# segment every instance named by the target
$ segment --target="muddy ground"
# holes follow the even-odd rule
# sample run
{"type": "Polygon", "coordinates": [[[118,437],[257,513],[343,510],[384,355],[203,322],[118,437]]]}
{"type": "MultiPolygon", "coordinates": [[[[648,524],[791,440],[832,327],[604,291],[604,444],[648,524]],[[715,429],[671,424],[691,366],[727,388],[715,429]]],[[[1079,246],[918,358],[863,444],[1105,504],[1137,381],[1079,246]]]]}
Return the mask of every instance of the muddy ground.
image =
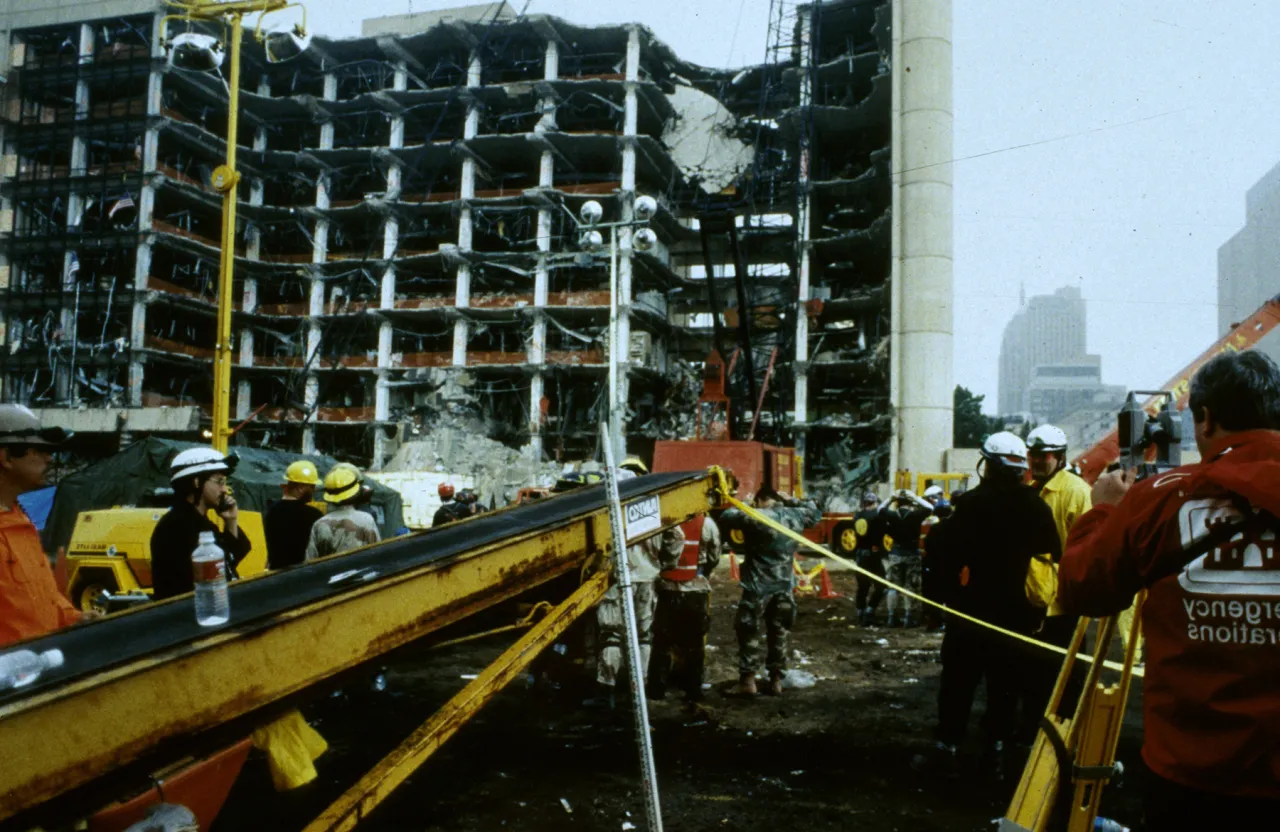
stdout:
{"type": "MultiPolygon", "coordinates": [[[[723,569],[716,576],[707,678],[713,685],[699,709],[688,708],[674,691],[650,707],[666,830],[685,830],[990,830],[1006,808],[1020,771],[1000,783],[979,765],[978,720],[983,703],[977,704],[961,779],[949,781],[916,773],[909,760],[933,745],[941,635],[922,631],[854,626],[854,578],[848,572],[834,575],[838,599],[803,598],[791,643],[796,665],[819,678],[813,688],[747,701],[726,697],[718,688],[736,679],[736,645],[731,623],[738,592],[723,569]]],[[[637,753],[629,712],[608,713],[582,707],[583,692],[567,682],[567,659],[551,656],[540,666],[564,684],[516,682],[487,707],[359,827],[368,830],[575,830],[609,832],[645,827],[637,753]]],[[[332,746],[318,762],[319,780],[285,796],[271,792],[264,762],[255,755],[242,774],[215,829],[301,829],[431,713],[510,642],[498,636],[480,643],[407,654],[388,666],[388,691],[373,694],[362,680],[348,681],[341,694],[314,701],[304,709],[332,746]]],[[[1128,768],[1123,784],[1106,792],[1103,813],[1139,829],[1141,780],[1139,699],[1131,701],[1119,755],[1128,768]]]]}

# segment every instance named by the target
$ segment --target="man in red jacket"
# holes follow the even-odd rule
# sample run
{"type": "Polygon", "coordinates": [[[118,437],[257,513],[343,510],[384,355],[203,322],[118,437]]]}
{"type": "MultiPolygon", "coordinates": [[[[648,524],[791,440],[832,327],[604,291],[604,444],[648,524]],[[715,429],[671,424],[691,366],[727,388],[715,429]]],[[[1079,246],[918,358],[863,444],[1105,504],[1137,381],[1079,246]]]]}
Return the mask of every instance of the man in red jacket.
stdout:
{"type": "Polygon", "coordinates": [[[1150,591],[1142,613],[1148,649],[1144,687],[1144,758],[1151,771],[1145,802],[1148,829],[1264,828],[1280,822],[1280,544],[1280,368],[1263,353],[1251,352],[1222,354],[1204,365],[1191,382],[1189,402],[1202,461],[1134,483],[1131,471],[1102,476],[1092,491],[1094,508],[1073,527],[1060,568],[1059,600],[1070,614],[1105,616],[1125,610],[1141,588],[1150,591]]]}

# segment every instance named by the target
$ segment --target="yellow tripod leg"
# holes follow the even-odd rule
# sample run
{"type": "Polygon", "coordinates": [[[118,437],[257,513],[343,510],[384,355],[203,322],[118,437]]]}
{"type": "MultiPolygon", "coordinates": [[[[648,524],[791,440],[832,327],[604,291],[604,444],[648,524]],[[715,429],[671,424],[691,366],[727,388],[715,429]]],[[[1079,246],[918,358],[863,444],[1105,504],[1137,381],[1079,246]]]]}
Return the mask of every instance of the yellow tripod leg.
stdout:
{"type": "Polygon", "coordinates": [[[1115,756],[1132,679],[1132,671],[1139,640],[1142,602],[1146,599],[1143,592],[1138,598],[1129,621],[1128,637],[1125,643],[1125,658],[1120,680],[1114,685],[1099,688],[1091,699],[1090,708],[1085,716],[1079,738],[1076,765],[1073,774],[1075,785],[1068,823],[1068,832],[1092,832],[1104,786],[1113,774],[1115,756]]]}
{"type": "Polygon", "coordinates": [[[999,826],[1000,832],[1043,832],[1047,825],[1061,784],[1061,775],[1058,753],[1054,746],[1066,744],[1072,720],[1058,717],[1057,712],[1075,665],[1088,625],[1088,619],[1081,619],[1076,628],[1045,713],[1045,722],[1037,734],[1021,778],[1006,814],[999,826]],[[1049,730],[1056,733],[1056,741],[1046,734],[1049,730]]]}

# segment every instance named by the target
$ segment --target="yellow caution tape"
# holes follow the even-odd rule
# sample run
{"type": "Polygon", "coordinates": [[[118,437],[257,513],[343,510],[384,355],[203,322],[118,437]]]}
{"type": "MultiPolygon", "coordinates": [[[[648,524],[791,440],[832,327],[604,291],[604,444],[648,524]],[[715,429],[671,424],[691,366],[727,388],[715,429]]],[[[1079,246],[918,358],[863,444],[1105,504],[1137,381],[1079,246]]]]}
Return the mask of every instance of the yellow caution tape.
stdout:
{"type": "MultiPolygon", "coordinates": [[[[910,598],[943,611],[950,616],[962,619],[1024,643],[1056,653],[1065,657],[1069,654],[1066,648],[1051,644],[1021,633],[1015,632],[959,611],[955,610],[896,584],[834,553],[817,543],[777,523],[733,497],[724,470],[716,468],[720,489],[727,502],[758,522],[847,567],[860,575],[871,579],[910,598]]],[[[1123,673],[1124,666],[1120,663],[1107,660],[1102,665],[1108,669],[1123,673]]],[[[1077,652],[1077,658],[1091,663],[1094,657],[1077,652]]],[[[1144,677],[1143,668],[1135,667],[1131,670],[1134,676],[1144,677]]]]}

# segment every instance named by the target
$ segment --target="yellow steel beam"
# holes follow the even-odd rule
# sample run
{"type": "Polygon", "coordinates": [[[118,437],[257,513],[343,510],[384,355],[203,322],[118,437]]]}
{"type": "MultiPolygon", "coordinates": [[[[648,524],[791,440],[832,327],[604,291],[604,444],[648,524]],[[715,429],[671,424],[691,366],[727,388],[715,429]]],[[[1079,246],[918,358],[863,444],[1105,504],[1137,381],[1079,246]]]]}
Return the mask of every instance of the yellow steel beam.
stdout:
{"type": "MultiPolygon", "coordinates": [[[[0,820],[92,781],[145,755],[165,740],[164,753],[179,754],[185,738],[253,712],[427,634],[607,555],[610,536],[607,509],[600,506],[554,527],[530,531],[229,630],[225,630],[0,706],[0,820]]],[[[674,526],[716,504],[715,477],[710,474],[672,483],[642,496],[659,496],[662,528],[674,526]]]]}
{"type": "Polygon", "coordinates": [[[448,702],[398,747],[319,816],[303,832],[344,832],[353,828],[387,797],[504,687],[580,616],[591,609],[605,593],[609,584],[609,574],[600,571],[591,578],[531,629],[448,702]]]}
{"type": "Polygon", "coordinates": [[[271,12],[285,8],[288,4],[287,0],[229,0],[225,2],[214,2],[210,0],[193,0],[189,3],[178,0],[168,0],[167,5],[183,12],[185,16],[197,19],[212,20],[224,18],[229,15],[240,15],[271,12]]]}

